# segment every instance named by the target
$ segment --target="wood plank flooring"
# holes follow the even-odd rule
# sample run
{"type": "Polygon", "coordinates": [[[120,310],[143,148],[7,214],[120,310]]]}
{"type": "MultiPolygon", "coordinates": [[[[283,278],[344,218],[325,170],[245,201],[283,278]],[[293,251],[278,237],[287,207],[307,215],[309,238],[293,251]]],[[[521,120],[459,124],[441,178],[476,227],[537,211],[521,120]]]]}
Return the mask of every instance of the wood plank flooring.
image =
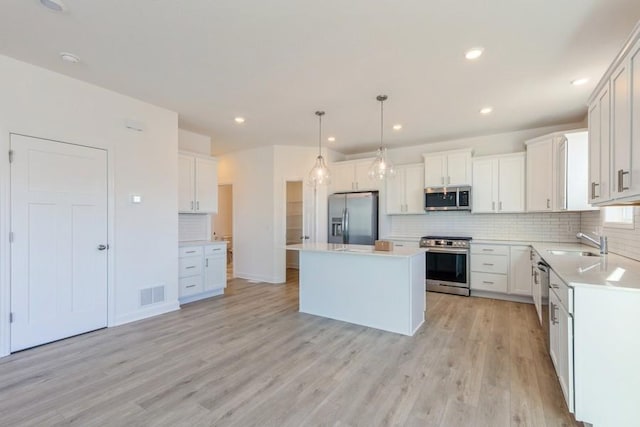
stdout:
{"type": "Polygon", "coordinates": [[[532,305],[427,293],[427,322],[413,338],[299,313],[297,275],[291,270],[286,285],[251,284],[240,279],[230,280],[226,295],[194,303],[177,312],[118,327],[102,330],[22,352],[0,359],[0,425],[5,426],[316,426],[577,426],[565,407],[532,305]]]}

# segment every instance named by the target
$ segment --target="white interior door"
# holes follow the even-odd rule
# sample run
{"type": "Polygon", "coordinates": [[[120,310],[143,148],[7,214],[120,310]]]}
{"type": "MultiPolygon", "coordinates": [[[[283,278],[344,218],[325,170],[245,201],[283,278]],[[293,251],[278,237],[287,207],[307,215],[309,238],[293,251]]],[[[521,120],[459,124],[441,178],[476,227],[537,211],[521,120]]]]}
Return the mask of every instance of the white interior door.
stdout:
{"type": "Polygon", "coordinates": [[[11,247],[11,351],[16,351],[107,326],[107,153],[103,150],[18,135],[11,135],[11,148],[14,154],[11,166],[11,229],[13,236],[11,247]]]}

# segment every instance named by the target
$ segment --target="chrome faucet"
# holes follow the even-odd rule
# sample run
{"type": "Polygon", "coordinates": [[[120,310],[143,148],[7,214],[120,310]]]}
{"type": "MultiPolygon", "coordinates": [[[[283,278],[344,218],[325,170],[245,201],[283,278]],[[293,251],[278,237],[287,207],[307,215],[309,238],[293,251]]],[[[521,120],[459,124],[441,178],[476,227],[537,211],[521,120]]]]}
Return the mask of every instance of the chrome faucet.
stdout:
{"type": "Polygon", "coordinates": [[[576,236],[578,239],[583,238],[589,241],[595,245],[600,249],[600,254],[608,254],[608,244],[607,237],[603,235],[595,235],[600,239],[597,240],[590,236],[579,231],[576,236]]]}

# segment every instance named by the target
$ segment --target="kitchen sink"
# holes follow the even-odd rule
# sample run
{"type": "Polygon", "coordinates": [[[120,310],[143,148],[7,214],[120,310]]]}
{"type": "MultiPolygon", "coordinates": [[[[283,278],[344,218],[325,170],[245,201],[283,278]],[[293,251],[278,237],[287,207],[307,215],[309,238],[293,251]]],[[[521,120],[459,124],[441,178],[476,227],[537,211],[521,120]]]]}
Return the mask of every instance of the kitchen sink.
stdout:
{"type": "Polygon", "coordinates": [[[553,255],[561,255],[580,256],[599,257],[600,255],[596,253],[587,251],[569,250],[550,250],[546,251],[553,255]]]}

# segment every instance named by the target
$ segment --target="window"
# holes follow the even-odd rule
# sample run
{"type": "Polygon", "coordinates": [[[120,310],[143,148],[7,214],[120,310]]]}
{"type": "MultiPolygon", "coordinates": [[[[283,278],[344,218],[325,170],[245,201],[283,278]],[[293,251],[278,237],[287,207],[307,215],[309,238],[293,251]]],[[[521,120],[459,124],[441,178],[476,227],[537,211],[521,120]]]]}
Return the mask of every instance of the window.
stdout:
{"type": "Polygon", "coordinates": [[[634,207],[605,207],[604,210],[604,214],[603,225],[606,227],[612,227],[634,229],[634,207]]]}

